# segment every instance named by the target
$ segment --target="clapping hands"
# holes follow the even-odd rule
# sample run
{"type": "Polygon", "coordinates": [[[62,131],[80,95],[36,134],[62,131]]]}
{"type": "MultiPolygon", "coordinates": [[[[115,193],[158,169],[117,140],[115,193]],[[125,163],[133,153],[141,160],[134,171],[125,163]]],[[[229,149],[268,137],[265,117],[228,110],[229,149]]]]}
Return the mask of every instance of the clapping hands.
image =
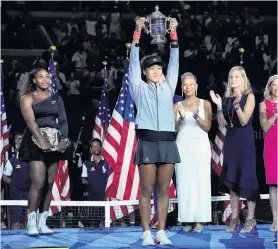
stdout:
{"type": "Polygon", "coordinates": [[[177,106],[177,110],[180,117],[179,119],[182,120],[186,119],[185,118],[185,114],[184,109],[181,103],[178,103],[177,106]]]}
{"type": "Polygon", "coordinates": [[[241,100],[242,96],[241,94],[238,94],[236,97],[235,101],[233,103],[235,109],[238,109],[240,106],[240,104],[239,104],[241,100]]]}
{"type": "Polygon", "coordinates": [[[193,110],[193,117],[196,121],[198,119],[199,109],[200,108],[195,108],[197,109],[193,110]]]}
{"type": "Polygon", "coordinates": [[[215,94],[215,93],[212,89],[210,92],[210,96],[212,100],[218,107],[222,106],[222,101],[221,97],[217,94],[215,94]]]}

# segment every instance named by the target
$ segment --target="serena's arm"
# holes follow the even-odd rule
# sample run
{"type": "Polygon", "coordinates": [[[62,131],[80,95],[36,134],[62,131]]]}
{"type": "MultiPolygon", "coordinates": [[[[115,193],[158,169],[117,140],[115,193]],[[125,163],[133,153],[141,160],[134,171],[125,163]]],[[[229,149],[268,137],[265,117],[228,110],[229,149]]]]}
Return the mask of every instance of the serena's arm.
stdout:
{"type": "Polygon", "coordinates": [[[20,104],[21,112],[26,123],[31,132],[36,138],[39,141],[45,140],[41,133],[39,127],[36,122],[35,119],[34,113],[32,107],[33,100],[31,96],[27,95],[26,95],[22,97],[21,100],[20,104]]]}
{"type": "Polygon", "coordinates": [[[60,96],[58,100],[59,110],[59,118],[58,116],[59,126],[62,137],[67,138],[68,136],[68,124],[65,110],[64,103],[61,97],[60,96]]]}

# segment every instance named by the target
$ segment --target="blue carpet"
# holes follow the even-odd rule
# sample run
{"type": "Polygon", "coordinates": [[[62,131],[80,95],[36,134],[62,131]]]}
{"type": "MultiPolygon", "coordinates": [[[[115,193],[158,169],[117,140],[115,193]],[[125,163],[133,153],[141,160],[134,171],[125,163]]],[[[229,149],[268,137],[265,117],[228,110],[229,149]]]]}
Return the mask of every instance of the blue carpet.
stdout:
{"type": "MultiPolygon", "coordinates": [[[[1,248],[17,248],[64,247],[72,249],[117,249],[130,248],[134,249],[145,248],[141,246],[141,227],[120,227],[118,228],[108,228],[91,230],[89,229],[54,229],[54,234],[51,236],[41,236],[34,238],[26,236],[26,230],[1,230],[1,248]]],[[[237,233],[229,233],[225,232],[225,226],[206,226],[203,232],[199,234],[195,233],[187,233],[183,232],[182,227],[173,227],[169,229],[167,235],[173,241],[173,246],[160,246],[158,245],[147,248],[180,249],[266,249],[272,249],[277,248],[277,234],[269,231],[270,225],[257,225],[258,230],[255,233],[244,235],[237,233]]],[[[154,236],[156,231],[152,230],[154,236]]]]}

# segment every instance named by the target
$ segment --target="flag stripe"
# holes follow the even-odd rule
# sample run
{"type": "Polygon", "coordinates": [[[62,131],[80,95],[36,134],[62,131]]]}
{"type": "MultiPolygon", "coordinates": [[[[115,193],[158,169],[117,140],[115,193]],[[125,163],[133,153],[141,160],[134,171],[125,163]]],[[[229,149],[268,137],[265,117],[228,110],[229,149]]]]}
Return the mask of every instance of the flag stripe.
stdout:
{"type": "MultiPolygon", "coordinates": [[[[68,161],[64,160],[62,160],[58,162],[58,167],[53,186],[52,191],[52,200],[57,201],[66,200],[70,200],[70,180],[68,170],[68,161]]],[[[58,94],[58,89],[57,84],[58,78],[56,74],[54,62],[55,61],[51,58],[49,61],[49,65],[48,70],[50,78],[50,88],[52,95],[54,94],[58,94]]],[[[54,214],[62,210],[60,206],[51,206],[49,212],[50,210],[50,215],[54,214]]],[[[57,119],[56,122],[59,127],[59,123],[57,119]]]]}
{"type": "Polygon", "coordinates": [[[97,114],[95,118],[95,122],[93,130],[92,135],[93,138],[97,138],[101,140],[103,142],[106,135],[111,116],[110,111],[110,107],[108,97],[108,78],[107,71],[105,68],[104,75],[104,82],[101,94],[101,99],[99,103],[98,110],[97,114]]]}
{"type": "Polygon", "coordinates": [[[2,68],[1,71],[1,77],[0,92],[1,108],[0,112],[1,116],[1,120],[0,139],[0,162],[1,172],[3,172],[5,163],[8,160],[9,156],[9,135],[7,119],[3,91],[2,93],[3,85],[3,81],[2,68]]]}

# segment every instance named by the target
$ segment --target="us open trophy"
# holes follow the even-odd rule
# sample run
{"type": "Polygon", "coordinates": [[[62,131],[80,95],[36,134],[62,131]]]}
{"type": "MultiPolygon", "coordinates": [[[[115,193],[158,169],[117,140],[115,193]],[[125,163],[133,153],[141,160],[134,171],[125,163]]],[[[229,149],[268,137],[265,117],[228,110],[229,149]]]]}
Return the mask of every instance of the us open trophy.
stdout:
{"type": "Polygon", "coordinates": [[[167,41],[165,35],[170,32],[170,28],[167,29],[167,25],[170,19],[171,18],[167,17],[159,11],[159,8],[157,4],[155,7],[155,11],[151,13],[151,14],[144,18],[145,23],[145,27],[144,29],[148,35],[149,33],[151,37],[153,37],[151,44],[166,43],[167,41]],[[146,28],[147,25],[149,29],[146,28]]]}

